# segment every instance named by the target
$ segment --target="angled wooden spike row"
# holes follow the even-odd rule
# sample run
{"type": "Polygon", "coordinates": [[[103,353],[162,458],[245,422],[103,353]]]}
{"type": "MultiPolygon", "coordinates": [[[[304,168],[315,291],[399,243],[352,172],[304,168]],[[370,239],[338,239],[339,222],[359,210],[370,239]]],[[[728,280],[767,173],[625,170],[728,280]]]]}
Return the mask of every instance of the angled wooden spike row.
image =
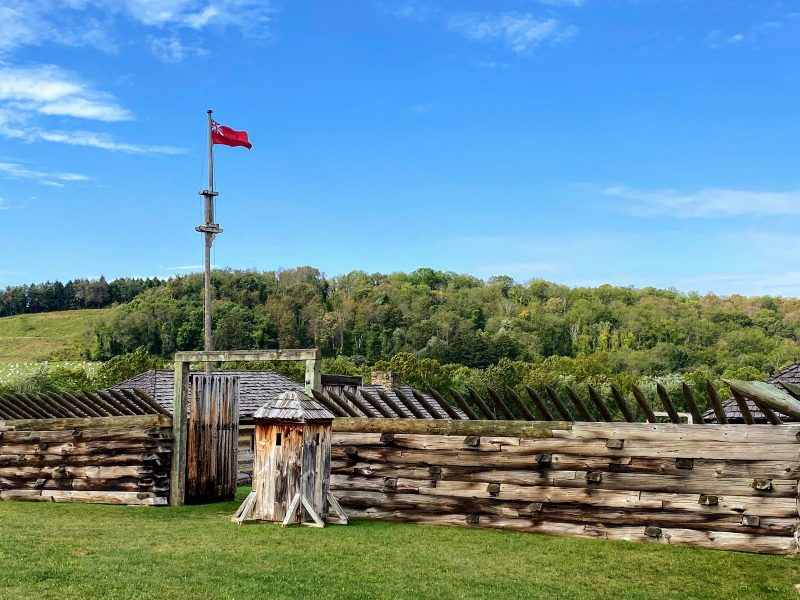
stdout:
{"type": "Polygon", "coordinates": [[[672,423],[677,424],[682,422],[666,390],[661,383],[657,383],[657,393],[672,423]]]}
{"type": "Polygon", "coordinates": [[[429,393],[439,405],[442,410],[447,413],[450,418],[454,420],[461,420],[462,418],[460,414],[434,389],[430,389],[429,393]]]}
{"type": "Polygon", "coordinates": [[[682,390],[684,398],[692,416],[694,423],[702,424],[704,421],[702,414],[700,412],[691,388],[684,382],[682,385],[682,390]]]}
{"type": "Polygon", "coordinates": [[[587,422],[594,422],[595,420],[579,396],[572,388],[568,386],[567,389],[567,393],[572,403],[583,420],[587,422]]]}
{"type": "Polygon", "coordinates": [[[554,419],[552,415],[544,402],[537,392],[530,386],[526,386],[526,390],[534,405],[541,415],[543,420],[548,421],[553,421],[554,419]]]}
{"type": "Polygon", "coordinates": [[[635,399],[645,417],[646,421],[652,423],[656,423],[657,419],[644,394],[635,384],[632,388],[632,392],[635,399]]]}

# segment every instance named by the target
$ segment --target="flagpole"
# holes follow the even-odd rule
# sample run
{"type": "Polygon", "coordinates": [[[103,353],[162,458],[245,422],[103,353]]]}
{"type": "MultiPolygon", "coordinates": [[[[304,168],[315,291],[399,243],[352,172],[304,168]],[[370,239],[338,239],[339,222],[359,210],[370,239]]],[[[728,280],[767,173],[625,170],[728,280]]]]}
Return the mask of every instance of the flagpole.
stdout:
{"type": "MultiPolygon", "coordinates": [[[[197,231],[203,233],[205,238],[204,251],[204,350],[208,352],[213,351],[212,332],[212,297],[211,274],[211,251],[214,237],[223,231],[214,221],[214,197],[218,195],[214,188],[213,146],[212,129],[212,111],[210,108],[207,112],[208,122],[208,138],[209,160],[208,170],[209,180],[208,189],[201,191],[200,195],[204,196],[204,224],[196,227],[197,231]]],[[[208,361],[205,365],[205,371],[211,373],[212,364],[208,361]]]]}

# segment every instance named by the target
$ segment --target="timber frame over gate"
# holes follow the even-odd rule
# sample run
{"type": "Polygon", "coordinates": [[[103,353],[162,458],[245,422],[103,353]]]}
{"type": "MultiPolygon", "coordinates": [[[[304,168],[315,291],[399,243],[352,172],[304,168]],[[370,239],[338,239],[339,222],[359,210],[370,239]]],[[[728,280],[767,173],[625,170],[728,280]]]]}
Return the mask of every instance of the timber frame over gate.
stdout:
{"type": "Polygon", "coordinates": [[[308,395],[321,390],[321,352],[317,349],[287,349],[282,350],[211,351],[207,352],[180,352],[175,355],[174,368],[173,450],[170,477],[170,505],[176,506],[183,505],[185,501],[185,495],[187,460],[187,442],[188,424],[187,420],[188,394],[190,366],[194,363],[269,361],[305,361],[305,390],[308,395]]]}

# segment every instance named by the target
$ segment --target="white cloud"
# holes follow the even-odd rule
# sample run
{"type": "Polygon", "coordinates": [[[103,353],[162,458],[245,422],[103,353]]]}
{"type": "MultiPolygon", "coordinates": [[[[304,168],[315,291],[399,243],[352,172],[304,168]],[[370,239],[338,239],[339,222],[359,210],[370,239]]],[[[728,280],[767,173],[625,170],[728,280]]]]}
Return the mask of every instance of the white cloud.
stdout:
{"type": "Polygon", "coordinates": [[[88,181],[88,177],[79,173],[61,172],[50,172],[33,169],[17,163],[5,162],[0,162],[0,173],[8,178],[17,179],[29,179],[37,181],[42,184],[55,187],[63,187],[64,182],[77,182],[88,181]]]}
{"type": "Polygon", "coordinates": [[[559,7],[580,7],[584,5],[584,0],[535,0],[540,4],[548,6],[559,7]]]}
{"type": "Polygon", "coordinates": [[[67,144],[68,145],[90,147],[116,152],[135,154],[155,154],[174,155],[186,153],[188,149],[184,148],[171,146],[134,144],[115,141],[111,136],[105,134],[83,131],[34,131],[28,133],[43,141],[67,144]]]}
{"type": "Polygon", "coordinates": [[[46,115],[65,116],[110,122],[129,120],[133,117],[130,112],[119,105],[115,99],[109,94],[98,92],[75,75],[51,64],[31,67],[0,67],[0,109],[7,108],[22,112],[36,112],[46,115]]]}
{"type": "Polygon", "coordinates": [[[417,21],[427,21],[441,13],[441,9],[426,3],[411,0],[400,3],[381,3],[377,6],[383,14],[402,19],[407,19],[417,21]]]}
{"type": "Polygon", "coordinates": [[[627,211],[638,216],[653,217],[704,218],[750,216],[777,216],[800,215],[800,190],[792,190],[783,192],[727,189],[723,188],[705,188],[689,193],[683,193],[672,189],[646,190],[617,186],[603,190],[605,195],[627,201],[624,207],[627,211]]]}
{"type": "Polygon", "coordinates": [[[130,25],[136,25],[176,35],[180,30],[201,30],[234,28],[251,37],[263,37],[268,35],[273,10],[268,0],[3,0],[0,9],[0,52],[10,52],[20,47],[50,43],[68,46],[90,46],[109,53],[118,52],[120,45],[136,44],[136,32],[130,25]]]}
{"type": "Polygon", "coordinates": [[[462,35],[468,39],[476,41],[501,41],[517,54],[523,54],[535,48],[545,41],[563,41],[574,35],[577,30],[573,28],[565,28],[553,17],[541,19],[530,13],[505,12],[497,14],[469,13],[460,13],[453,16],[447,21],[449,29],[462,35]]]}
{"type": "Polygon", "coordinates": [[[4,198],[0,197],[0,210],[7,210],[11,207],[9,207],[7,202],[4,198]]]}
{"type": "Polygon", "coordinates": [[[167,267],[167,270],[172,271],[195,271],[205,268],[202,264],[198,265],[191,265],[179,266],[167,267]]]}

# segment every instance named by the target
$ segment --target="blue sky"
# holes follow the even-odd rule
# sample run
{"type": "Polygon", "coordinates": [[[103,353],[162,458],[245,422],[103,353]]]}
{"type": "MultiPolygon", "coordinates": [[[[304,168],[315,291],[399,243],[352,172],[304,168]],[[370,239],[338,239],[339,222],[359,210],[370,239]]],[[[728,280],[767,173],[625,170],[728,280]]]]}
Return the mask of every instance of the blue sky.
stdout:
{"type": "Polygon", "coordinates": [[[198,269],[203,242],[193,228],[201,221],[206,108],[213,108],[218,122],[249,132],[254,149],[217,147],[218,221],[225,231],[215,242],[215,264],[221,267],[271,269],[310,263],[330,276],[356,269],[387,272],[428,266],[486,277],[503,273],[522,281],[536,276],[572,285],[617,284],[727,293],[800,295],[800,231],[792,224],[800,214],[800,1],[614,0],[268,2],[247,0],[0,0],[0,285],[86,276],[168,276],[198,269]]]}

